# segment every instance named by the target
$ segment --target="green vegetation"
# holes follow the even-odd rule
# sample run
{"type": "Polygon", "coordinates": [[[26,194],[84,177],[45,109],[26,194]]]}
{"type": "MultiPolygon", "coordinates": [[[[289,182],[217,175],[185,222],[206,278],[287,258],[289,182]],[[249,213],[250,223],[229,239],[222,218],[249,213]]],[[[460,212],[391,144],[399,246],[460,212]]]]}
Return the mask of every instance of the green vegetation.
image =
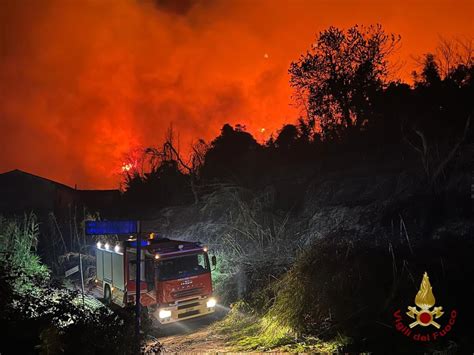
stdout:
{"type": "Polygon", "coordinates": [[[465,321],[459,320],[451,338],[439,339],[436,343],[422,344],[403,338],[392,328],[393,310],[404,309],[413,302],[422,275],[426,270],[436,283],[435,293],[447,310],[454,307],[468,317],[473,313],[469,302],[456,297],[466,291],[463,278],[469,279],[474,273],[469,254],[473,247],[472,241],[446,233],[427,245],[424,241],[390,238],[370,238],[361,240],[340,232],[337,237],[333,235],[314,243],[300,254],[290,270],[268,285],[247,295],[246,300],[235,302],[226,318],[214,325],[214,331],[225,336],[226,340],[238,351],[289,351],[293,352],[384,351],[389,348],[398,353],[432,351],[443,351],[470,347],[467,343],[469,327],[465,321]],[[261,307],[262,302],[268,306],[261,307]]]}
{"type": "Polygon", "coordinates": [[[34,215],[29,215],[25,215],[23,219],[19,221],[6,219],[0,215],[0,263],[13,270],[21,270],[21,272],[15,280],[14,287],[19,291],[25,292],[30,291],[33,285],[29,280],[33,279],[40,283],[49,281],[50,274],[49,270],[45,265],[41,263],[40,258],[35,253],[38,241],[39,233],[39,226],[34,215]]]}
{"type": "Polygon", "coordinates": [[[227,342],[234,347],[235,351],[266,351],[270,350],[274,351],[293,352],[336,352],[348,343],[349,339],[339,336],[331,340],[327,340],[323,341],[317,338],[308,336],[304,337],[298,337],[296,333],[287,326],[280,324],[281,318],[272,316],[268,314],[262,317],[255,315],[253,310],[244,301],[240,301],[233,305],[231,310],[225,319],[213,325],[213,331],[220,334],[226,335],[227,342]]]}
{"type": "MultiPolygon", "coordinates": [[[[220,251],[215,253],[217,260],[217,264],[216,268],[212,271],[211,275],[214,288],[214,292],[224,299],[232,298],[233,297],[229,294],[233,291],[228,289],[229,284],[232,280],[234,273],[233,267],[227,262],[225,262],[226,258],[226,254],[220,251]]],[[[220,302],[224,301],[221,298],[220,302]]]]}
{"type": "Polygon", "coordinates": [[[38,225],[34,215],[30,215],[21,220],[0,218],[0,321],[3,326],[2,341],[0,345],[0,352],[10,352],[13,348],[15,353],[30,353],[32,349],[49,354],[64,353],[113,353],[124,354],[129,353],[134,345],[133,337],[128,334],[133,334],[132,325],[133,313],[126,309],[118,315],[86,295],[84,306],[78,292],[66,289],[56,281],[52,281],[47,267],[42,264],[35,251],[38,234],[38,225]]]}
{"type": "MultiPolygon", "coordinates": [[[[230,312],[225,319],[214,325],[213,330],[226,337],[227,341],[234,346],[236,351],[261,351],[276,350],[298,352],[334,352],[348,344],[349,338],[335,331],[328,336],[318,337],[311,334],[318,334],[304,327],[308,325],[307,311],[312,312],[316,301],[313,297],[314,288],[310,284],[312,262],[330,263],[331,255],[327,255],[332,249],[336,255],[345,255],[346,250],[342,253],[332,242],[328,242],[325,247],[312,248],[310,252],[301,252],[300,240],[294,238],[288,216],[281,217],[270,212],[271,198],[265,194],[253,196],[240,189],[232,194],[232,218],[229,230],[219,241],[218,266],[214,273],[215,291],[220,297],[220,303],[234,302],[230,312]]],[[[219,198],[213,196],[213,205],[222,203],[223,195],[219,198]]],[[[327,277],[332,274],[324,273],[321,278],[327,277]]],[[[340,248],[345,248],[347,244],[343,243],[340,248]]],[[[332,307],[325,303],[322,307],[332,307]]],[[[326,303],[333,301],[327,298],[326,303]]],[[[341,279],[346,275],[340,274],[341,279]]],[[[336,259],[334,263],[341,261],[336,259]]]]}

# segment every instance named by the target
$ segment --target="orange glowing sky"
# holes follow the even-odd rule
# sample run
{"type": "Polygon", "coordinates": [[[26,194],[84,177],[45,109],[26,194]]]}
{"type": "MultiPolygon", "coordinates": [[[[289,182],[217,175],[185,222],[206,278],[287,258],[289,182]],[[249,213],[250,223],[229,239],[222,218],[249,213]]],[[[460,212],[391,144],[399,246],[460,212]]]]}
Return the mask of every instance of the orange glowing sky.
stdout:
{"type": "Polygon", "coordinates": [[[244,124],[260,140],[286,122],[294,122],[298,112],[291,104],[287,70],[290,62],[308,49],[317,32],[331,25],[346,27],[356,24],[382,23],[386,31],[402,35],[402,45],[394,58],[400,68],[395,75],[407,79],[415,64],[412,57],[433,50],[441,36],[448,38],[455,36],[474,37],[473,19],[474,0],[393,1],[265,0],[232,1],[228,0],[79,0],[0,0],[0,172],[17,168],[80,188],[114,188],[118,186],[118,173],[124,154],[137,147],[161,143],[170,122],[179,136],[183,151],[196,138],[212,139],[225,122],[244,124]]]}

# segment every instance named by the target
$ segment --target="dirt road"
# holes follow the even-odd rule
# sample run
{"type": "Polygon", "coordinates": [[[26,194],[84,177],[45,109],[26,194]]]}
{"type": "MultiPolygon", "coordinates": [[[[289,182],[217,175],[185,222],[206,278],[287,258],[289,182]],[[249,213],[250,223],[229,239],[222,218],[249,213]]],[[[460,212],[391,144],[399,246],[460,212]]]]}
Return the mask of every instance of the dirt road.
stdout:
{"type": "Polygon", "coordinates": [[[215,353],[230,352],[233,350],[226,345],[222,337],[214,334],[210,334],[208,327],[205,327],[189,334],[174,335],[158,338],[164,347],[163,353],[178,353],[188,352],[197,353],[215,353]]]}
{"type": "Polygon", "coordinates": [[[180,353],[184,352],[203,353],[232,352],[231,347],[226,344],[223,336],[215,334],[210,331],[210,326],[216,321],[223,318],[226,313],[223,309],[212,316],[194,319],[165,326],[157,330],[156,336],[160,342],[164,347],[164,353],[180,353]]]}

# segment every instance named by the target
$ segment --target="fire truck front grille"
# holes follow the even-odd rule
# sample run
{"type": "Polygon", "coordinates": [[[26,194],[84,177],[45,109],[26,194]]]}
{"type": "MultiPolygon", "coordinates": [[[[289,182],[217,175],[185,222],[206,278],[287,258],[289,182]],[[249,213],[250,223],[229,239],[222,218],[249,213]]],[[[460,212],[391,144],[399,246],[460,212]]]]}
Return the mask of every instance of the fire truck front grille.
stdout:
{"type": "Polygon", "coordinates": [[[200,294],[203,289],[204,288],[192,288],[194,289],[190,289],[178,291],[172,293],[172,297],[177,299],[187,297],[196,295],[200,294]]]}
{"type": "Polygon", "coordinates": [[[192,302],[194,303],[189,303],[181,305],[180,304],[177,308],[178,310],[190,308],[192,307],[199,306],[199,302],[192,302]]]}
{"type": "Polygon", "coordinates": [[[178,318],[181,319],[179,318],[184,318],[199,314],[201,312],[198,310],[193,310],[195,311],[191,311],[184,313],[178,314],[178,318]]]}

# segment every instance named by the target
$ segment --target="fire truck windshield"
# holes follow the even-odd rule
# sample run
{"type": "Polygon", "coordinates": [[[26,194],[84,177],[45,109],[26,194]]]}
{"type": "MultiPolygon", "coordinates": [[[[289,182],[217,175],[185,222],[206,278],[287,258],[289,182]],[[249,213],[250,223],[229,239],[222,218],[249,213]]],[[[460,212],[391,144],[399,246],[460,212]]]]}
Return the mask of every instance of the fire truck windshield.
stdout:
{"type": "Polygon", "coordinates": [[[176,279],[197,275],[210,272],[209,260],[207,254],[203,253],[189,255],[168,259],[160,260],[157,264],[157,271],[158,279],[161,281],[176,279]]]}

